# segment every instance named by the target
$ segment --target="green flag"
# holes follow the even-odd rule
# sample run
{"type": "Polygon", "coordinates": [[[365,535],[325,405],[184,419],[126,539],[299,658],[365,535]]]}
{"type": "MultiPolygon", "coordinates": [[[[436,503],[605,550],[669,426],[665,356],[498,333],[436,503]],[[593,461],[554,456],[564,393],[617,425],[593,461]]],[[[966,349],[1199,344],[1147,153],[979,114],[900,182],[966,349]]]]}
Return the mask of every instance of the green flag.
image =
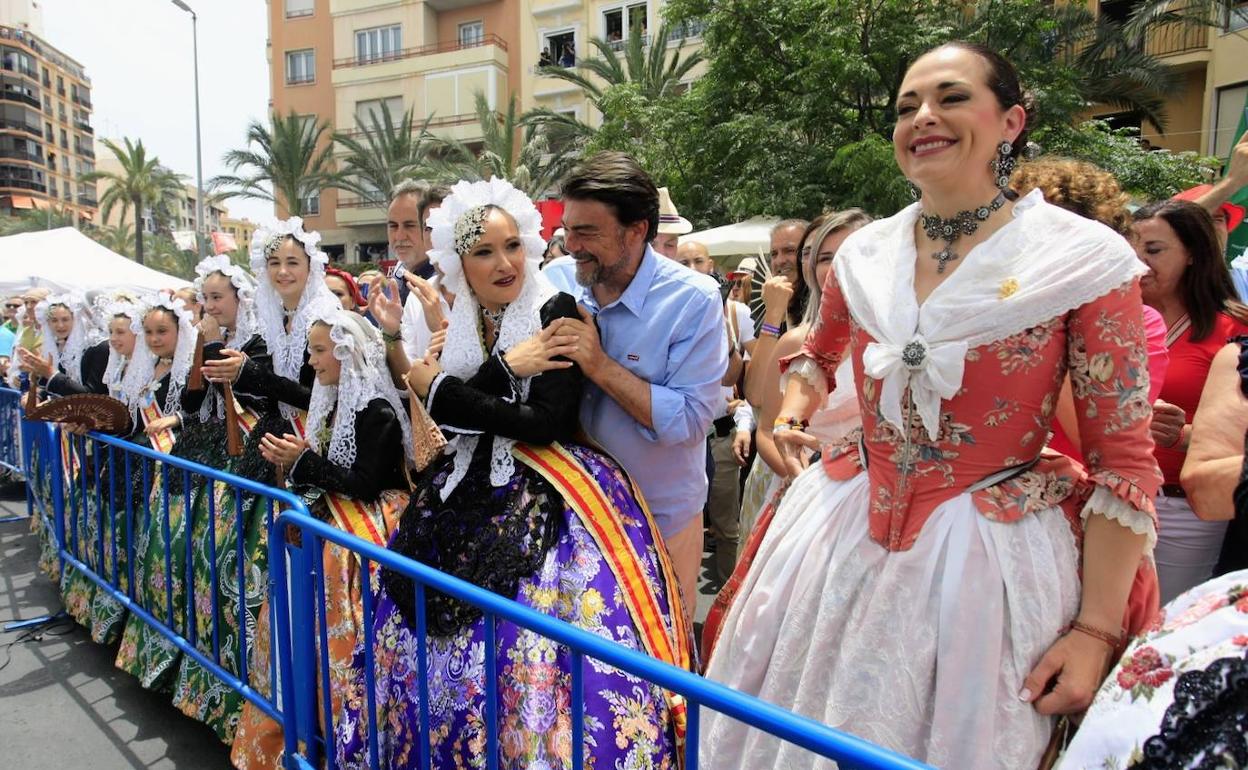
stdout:
{"type": "MultiPolygon", "coordinates": [[[[1231,232],[1228,240],[1227,259],[1232,260],[1248,252],[1248,221],[1244,221],[1235,231],[1231,232]]],[[[1245,103],[1231,146],[1233,152],[1235,146],[1248,130],[1248,98],[1246,98],[1245,103]]],[[[1235,204],[1248,208],[1248,187],[1235,191],[1230,200],[1235,204]]],[[[1228,170],[1230,163],[1230,154],[1228,152],[1227,166],[1228,170]]]]}

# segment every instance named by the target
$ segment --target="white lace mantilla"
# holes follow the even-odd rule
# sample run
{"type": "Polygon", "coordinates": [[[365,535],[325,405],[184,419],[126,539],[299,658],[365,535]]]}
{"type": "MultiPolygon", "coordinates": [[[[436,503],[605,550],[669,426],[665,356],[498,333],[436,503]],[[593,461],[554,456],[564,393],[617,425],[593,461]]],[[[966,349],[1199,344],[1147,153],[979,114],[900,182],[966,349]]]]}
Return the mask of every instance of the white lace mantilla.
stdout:
{"type": "Polygon", "coordinates": [[[334,344],[333,355],[341,364],[339,383],[333,386],[322,385],[318,380],[313,385],[307,420],[307,438],[311,449],[336,465],[349,469],[355,462],[358,446],[355,416],[377,397],[389,403],[400,423],[405,451],[409,464],[412,459],[413,447],[410,422],[386,367],[384,344],[377,330],[363,316],[343,310],[336,300],[333,306],[317,302],[313,309],[310,323],[325,322],[330,328],[330,337],[334,344]],[[328,448],[321,445],[321,434],[331,411],[334,415],[328,448]]]}
{"type": "Polygon", "coordinates": [[[130,408],[135,424],[139,424],[138,412],[145,395],[159,387],[153,375],[159,358],[147,346],[143,329],[143,319],[156,308],[162,308],[172,312],[177,320],[178,335],[169,375],[170,379],[162,413],[169,416],[181,411],[181,396],[192,366],[198,333],[191,316],[182,299],[161,293],[142,306],[132,319],[131,328],[136,336],[134,352],[126,368],[121,384],[123,399],[130,408]]]}
{"type": "Polygon", "coordinates": [[[54,374],[58,368],[75,381],[81,376],[81,362],[86,349],[102,339],[93,322],[86,299],[83,295],[74,292],[50,296],[36,305],[35,314],[42,333],[42,351],[45,356],[51,356],[54,374]],[[55,306],[62,306],[69,310],[73,319],[71,331],[62,345],[58,344],[49,322],[49,312],[55,306]]]}
{"type": "MultiPolygon", "coordinates": [[[[545,244],[540,236],[541,216],[528,197],[504,180],[494,179],[487,182],[459,182],[451,188],[451,193],[429,217],[432,245],[429,258],[442,272],[445,285],[457,297],[450,314],[446,340],[440,359],[441,370],[460,379],[469,379],[485,363],[488,354],[504,352],[541,331],[540,308],[557,290],[538,269],[545,244]],[[516,222],[525,251],[524,283],[517,298],[505,308],[493,351],[486,353],[480,330],[480,306],[463,273],[461,255],[455,251],[455,226],[466,213],[485,205],[497,206],[508,212],[516,222]]],[[[446,500],[466,474],[479,439],[479,432],[462,430],[448,424],[444,427],[454,435],[448,438],[446,452],[455,455],[453,470],[439,493],[446,500]]],[[[495,487],[507,484],[514,472],[514,462],[511,451],[516,441],[496,434],[493,439],[490,481],[495,487]]],[[[525,378],[513,383],[512,399],[523,401],[528,397],[531,378],[525,378]]],[[[431,411],[436,390],[432,388],[426,402],[431,411]]]]}
{"type": "MultiPolygon", "coordinates": [[[[298,381],[307,341],[307,332],[311,322],[311,306],[318,301],[339,303],[325,283],[325,268],[329,256],[318,248],[320,233],[304,231],[301,217],[292,218],[269,223],[254,233],[250,249],[250,264],[257,281],[255,308],[259,332],[265,341],[275,373],[289,380],[298,381]],[[309,274],[303,292],[288,325],[282,300],[271,283],[266,269],[267,251],[272,240],[293,236],[303,247],[309,259],[309,274]]],[[[292,405],[279,404],[283,416],[290,418],[299,412],[292,405]]]]}
{"type": "Polygon", "coordinates": [[[938,436],[940,403],[960,390],[967,350],[1009,337],[1086,304],[1134,280],[1146,270],[1124,238],[1107,227],[1045,202],[1039,189],[1018,200],[1013,209],[1013,219],[962,258],[962,264],[919,306],[913,289],[916,255],[914,227],[921,208],[917,202],[891,218],[871,223],[850,235],[841,247],[833,267],[853,319],[873,338],[864,351],[864,374],[882,381],[880,406],[885,419],[900,428],[902,424],[902,395],[908,387],[930,438],[938,436]]]}

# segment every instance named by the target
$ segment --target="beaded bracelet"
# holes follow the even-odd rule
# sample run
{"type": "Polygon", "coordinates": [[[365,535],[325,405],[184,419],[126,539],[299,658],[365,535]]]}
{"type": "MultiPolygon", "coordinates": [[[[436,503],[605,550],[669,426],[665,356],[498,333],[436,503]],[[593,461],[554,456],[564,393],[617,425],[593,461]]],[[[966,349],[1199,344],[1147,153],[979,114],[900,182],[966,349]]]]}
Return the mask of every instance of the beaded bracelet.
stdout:
{"type": "Polygon", "coordinates": [[[809,423],[806,421],[791,417],[782,417],[776,419],[773,423],[773,432],[790,430],[803,431],[808,427],[809,423]]]}
{"type": "Polygon", "coordinates": [[[401,330],[399,332],[392,334],[388,332],[382,332],[383,341],[388,345],[401,342],[402,338],[402,334],[401,330]]]}
{"type": "Polygon", "coordinates": [[[1077,620],[1074,620],[1070,623],[1069,630],[1073,631],[1077,631],[1106,643],[1113,649],[1117,650],[1123,642],[1123,635],[1111,633],[1083,623],[1077,620]]]}
{"type": "Polygon", "coordinates": [[[767,323],[763,323],[761,326],[760,335],[765,335],[779,337],[781,333],[781,330],[779,326],[767,323]]]}

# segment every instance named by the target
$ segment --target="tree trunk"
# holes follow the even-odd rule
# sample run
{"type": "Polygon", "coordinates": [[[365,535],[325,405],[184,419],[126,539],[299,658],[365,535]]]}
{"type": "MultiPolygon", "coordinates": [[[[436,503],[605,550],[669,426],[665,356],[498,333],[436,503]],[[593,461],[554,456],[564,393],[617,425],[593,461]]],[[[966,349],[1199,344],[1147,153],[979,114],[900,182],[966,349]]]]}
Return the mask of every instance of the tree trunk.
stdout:
{"type": "Polygon", "coordinates": [[[135,261],[140,265],[144,265],[143,240],[143,226],[141,214],[141,198],[135,196],[133,203],[135,214],[135,261]]]}

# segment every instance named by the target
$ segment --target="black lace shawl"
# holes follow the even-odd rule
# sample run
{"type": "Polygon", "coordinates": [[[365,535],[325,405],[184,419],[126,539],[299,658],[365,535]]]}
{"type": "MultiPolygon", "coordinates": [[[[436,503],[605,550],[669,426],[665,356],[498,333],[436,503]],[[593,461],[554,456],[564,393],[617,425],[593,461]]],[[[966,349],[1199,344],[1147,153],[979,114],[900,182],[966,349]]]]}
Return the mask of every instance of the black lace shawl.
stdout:
{"type": "MultiPolygon", "coordinates": [[[[439,494],[451,470],[453,457],[440,458],[421,476],[390,547],[395,551],[508,598],[515,598],[521,579],[536,572],[558,540],[564,501],[544,479],[519,463],[508,484],[495,488],[489,478],[494,434],[538,444],[569,440],[576,433],[583,377],[579,367],[549,371],[532,379],[527,400],[522,401],[498,351],[468,380],[444,377],[429,408],[432,418],[441,425],[482,432],[467,473],[444,503],[439,494]]],[[[475,621],[481,614],[476,608],[434,591],[427,592],[427,620],[431,634],[450,636],[475,621]]],[[[383,568],[382,583],[410,626],[415,624],[414,587],[409,578],[383,568]]],[[[543,326],[575,312],[575,303],[561,302],[557,296],[540,309],[543,326]]]]}
{"type": "Polygon", "coordinates": [[[66,372],[59,370],[48,382],[46,388],[48,393],[59,396],[94,393],[108,395],[108,388],[102,383],[109,356],[109,343],[105,341],[89,347],[84,351],[78,372],[66,372]]]}
{"type": "Polygon", "coordinates": [[[1134,770],[1208,770],[1248,767],[1248,656],[1220,658],[1202,670],[1191,670],[1180,675],[1175,685],[1173,702],[1166,710],[1158,733],[1144,743],[1142,758],[1130,766],[1134,770]]]}

